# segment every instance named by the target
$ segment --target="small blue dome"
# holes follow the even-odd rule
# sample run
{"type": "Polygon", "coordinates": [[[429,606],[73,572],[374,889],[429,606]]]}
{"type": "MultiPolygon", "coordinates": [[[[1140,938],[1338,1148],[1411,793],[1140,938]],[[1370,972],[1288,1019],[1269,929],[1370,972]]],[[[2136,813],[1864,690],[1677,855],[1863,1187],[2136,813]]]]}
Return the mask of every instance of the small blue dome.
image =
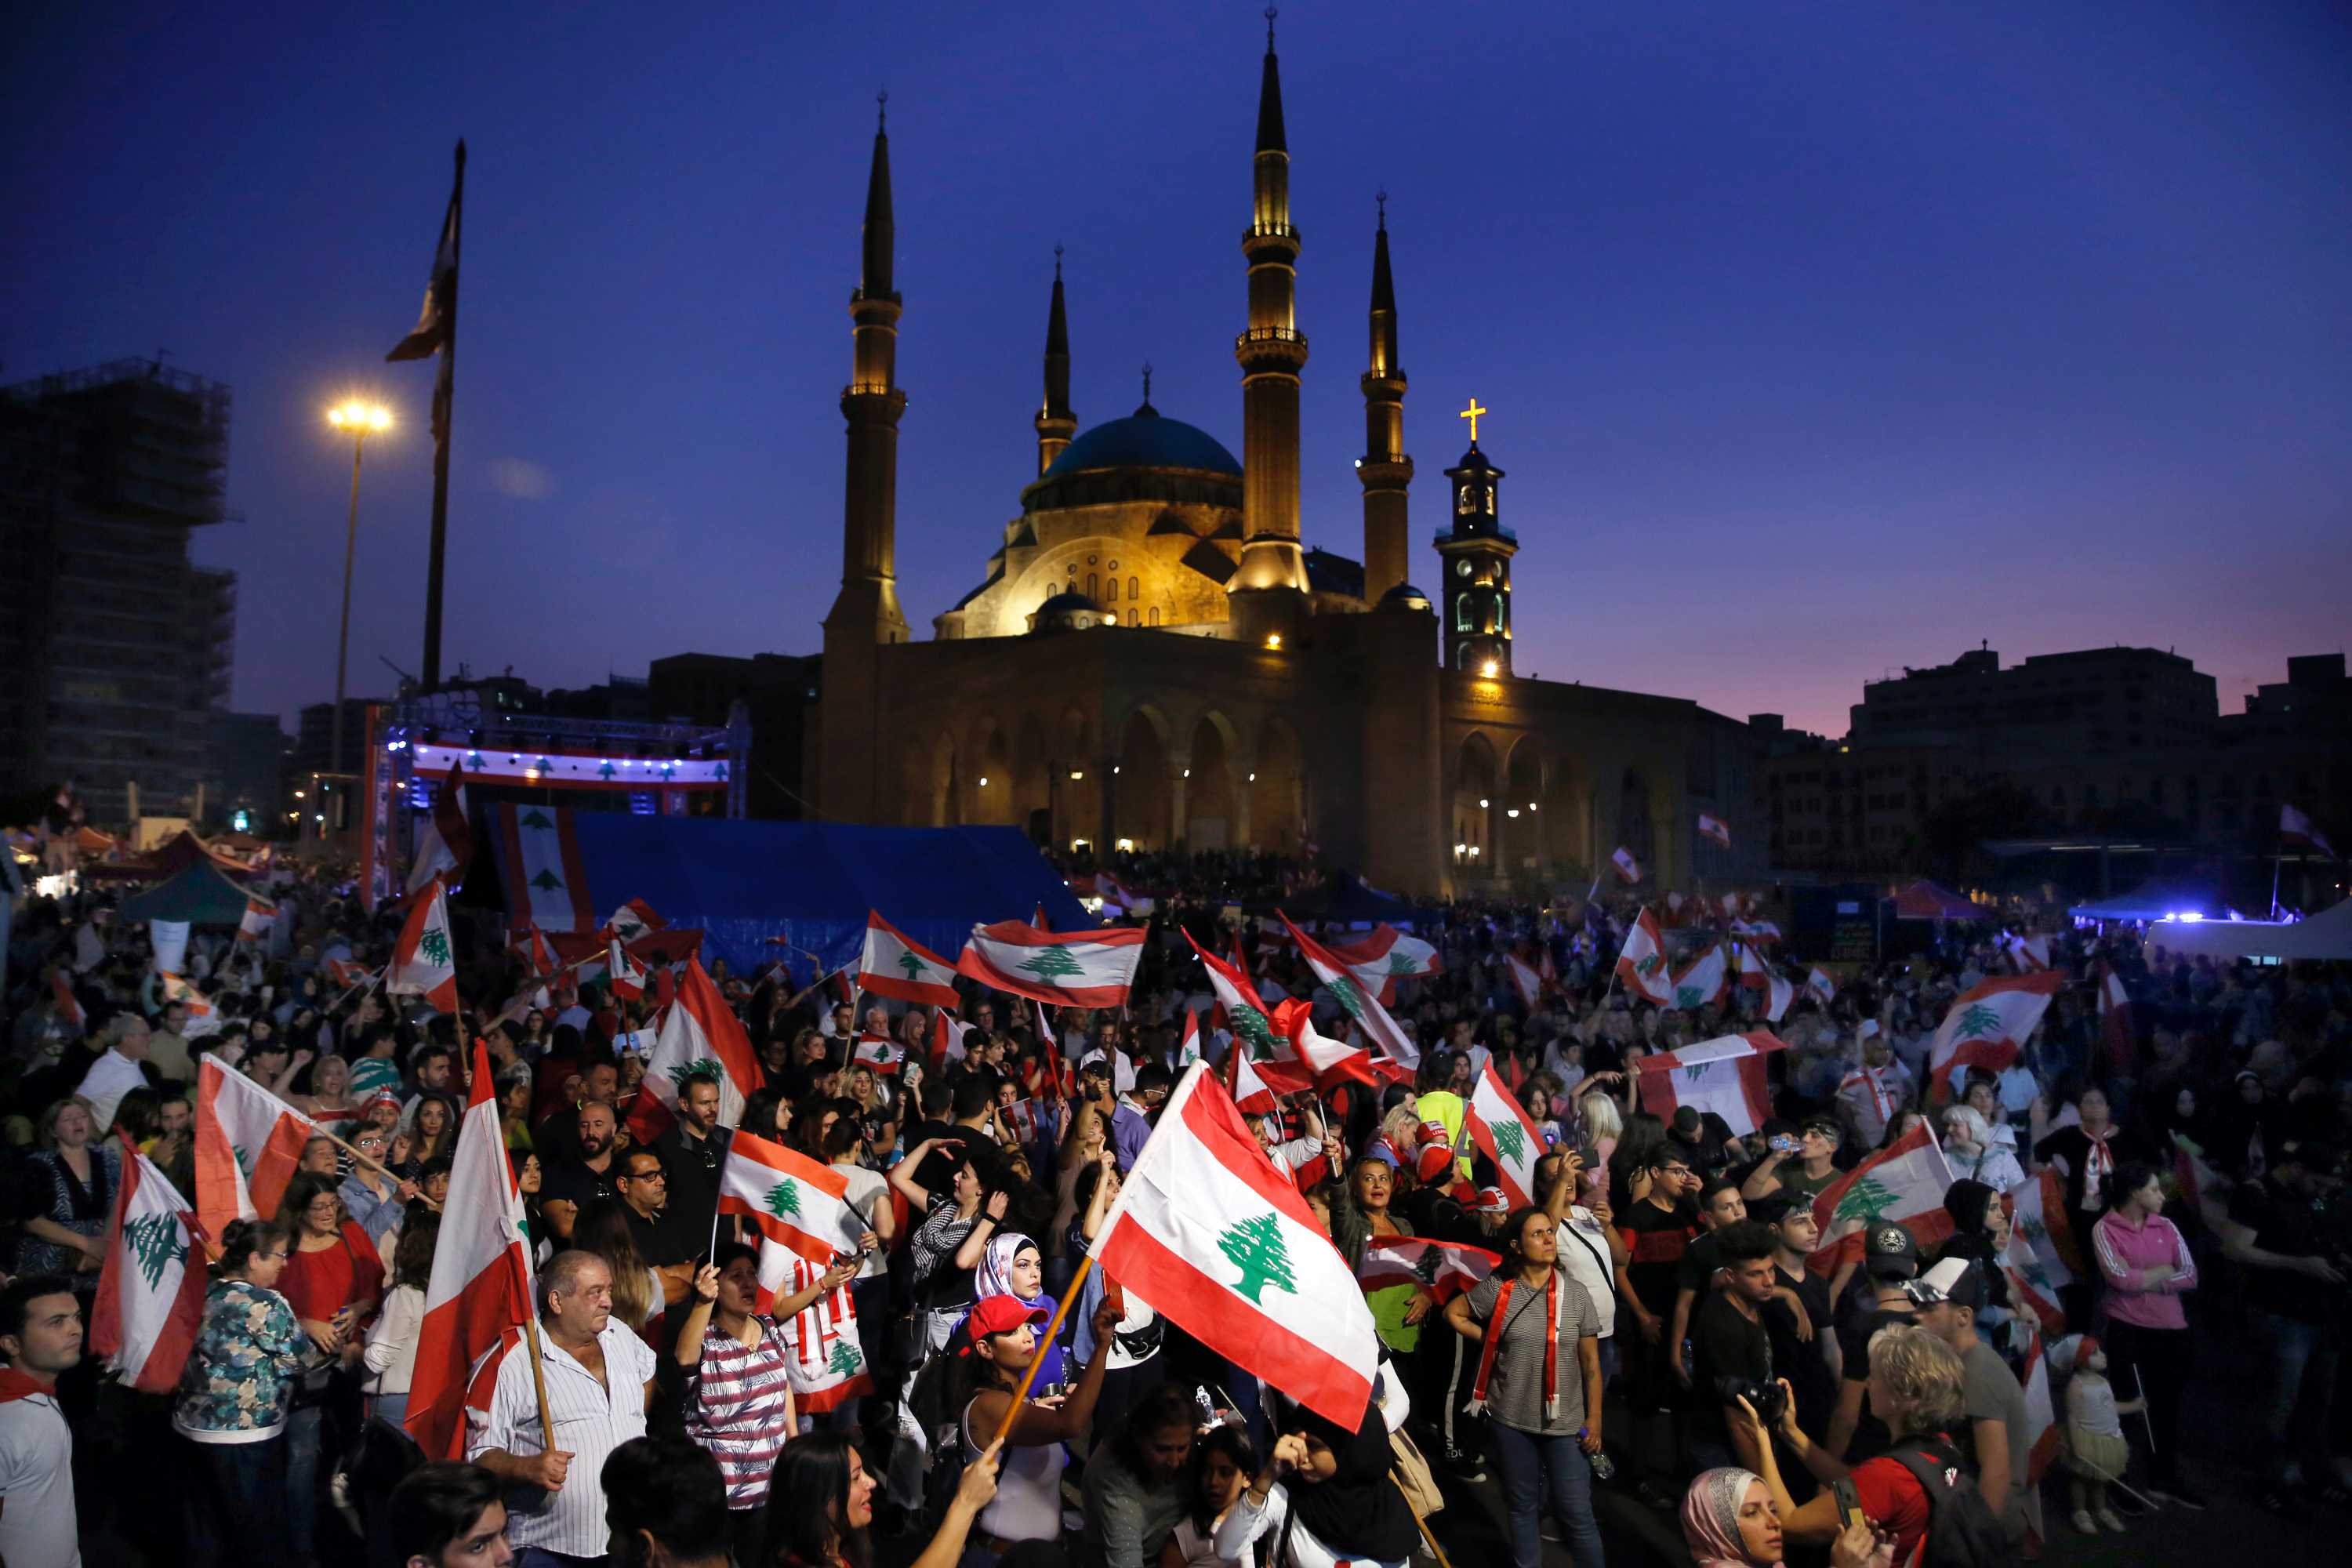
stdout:
{"type": "Polygon", "coordinates": [[[1386,592],[1380,602],[1383,605],[1393,605],[1407,609],[1426,610],[1432,606],[1430,601],[1421,589],[1407,583],[1395,585],[1386,592]]]}
{"type": "Polygon", "coordinates": [[[1087,469],[1128,468],[1186,468],[1241,476],[1242,465],[1213,437],[1191,424],[1162,416],[1147,403],[1130,416],[1100,424],[1079,435],[1050,465],[1045,477],[1052,478],[1087,469]]]}

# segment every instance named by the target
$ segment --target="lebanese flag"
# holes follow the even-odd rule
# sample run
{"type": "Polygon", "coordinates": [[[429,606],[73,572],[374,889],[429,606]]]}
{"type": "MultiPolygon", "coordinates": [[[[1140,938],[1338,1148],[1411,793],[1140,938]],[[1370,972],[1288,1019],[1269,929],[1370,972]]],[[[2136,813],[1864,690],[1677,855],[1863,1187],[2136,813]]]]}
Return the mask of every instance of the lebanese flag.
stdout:
{"type": "Polygon", "coordinates": [[[1735,948],[1736,965],[1742,987],[1765,992],[1767,1000],[1766,1017],[1768,1022],[1780,1023],[1796,994],[1794,984],[1779,975],[1752,945],[1743,942],[1735,948]]]}
{"type": "Polygon", "coordinates": [[[1275,1031],[1270,1018],[1245,972],[1202,949],[1186,931],[1186,939],[1205,968],[1213,993],[1227,1014],[1227,1026],[1235,1038],[1231,1048],[1235,1055],[1248,1057],[1260,1065],[1273,1059],[1276,1052],[1275,1031]]]}
{"type": "Polygon", "coordinates": [[[1813,1206],[1822,1238],[1807,1262],[1813,1273],[1826,1276],[1863,1257],[1866,1227],[1883,1218],[1898,1222],[1912,1235],[1923,1257],[1954,1232],[1956,1225],[1942,1202],[1953,1178],[1927,1122],[1924,1120],[1890,1146],[1874,1153],[1820,1194],[1813,1206]]]}
{"type": "Polygon", "coordinates": [[[886,1075],[895,1076],[898,1073],[905,1053],[896,1041],[887,1037],[861,1031],[856,1039],[851,1058],[854,1063],[863,1063],[886,1075]]]}
{"type": "Polygon", "coordinates": [[[430,1459],[462,1459],[468,1404],[486,1410],[499,1363],[533,1312],[532,1276],[525,1210],[509,1162],[487,1047],[476,1040],[467,1108],[460,1121],[420,1327],[404,1427],[430,1459]]]}
{"type": "Polygon", "coordinates": [[[1617,976],[1631,994],[1661,1005],[1671,1005],[1675,998],[1663,936],[1654,914],[1644,907],[1628,933],[1614,969],[1617,976]]]}
{"type": "Polygon", "coordinates": [[[1701,813],[1696,817],[1696,831],[1700,837],[1714,842],[1727,850],[1731,847],[1731,837],[1727,825],[1714,816],[1701,813]]]}
{"type": "Polygon", "coordinates": [[[1376,1236],[1370,1239],[1357,1271],[1357,1280],[1366,1293],[1398,1285],[1411,1285],[1429,1289],[1441,1306],[1481,1283],[1502,1260],[1496,1254],[1474,1247],[1429,1238],[1376,1236]]]}
{"type": "Polygon", "coordinates": [[[1626,847],[1619,847],[1612,855],[1612,863],[1620,878],[1628,885],[1639,883],[1643,877],[1643,868],[1637,858],[1626,847]]]}
{"type": "Polygon", "coordinates": [[[1286,1042],[1293,1060],[1311,1074],[1314,1087],[1326,1089],[1340,1082],[1354,1081],[1377,1089],[1381,1083],[1368,1052],[1320,1035],[1311,1025],[1311,1004],[1296,998],[1276,1008],[1272,1021],[1278,1037],[1286,1042]]]}
{"type": "Polygon", "coordinates": [[[689,959],[676,999],[665,1012],[639,1091],[632,1102],[627,1125],[633,1142],[646,1147],[677,1121],[677,1100],[688,1077],[715,1076],[719,1089],[719,1124],[733,1127],[740,1123],[746,1097],[764,1085],[764,1075],[743,1027],[697,959],[689,959]]]}
{"type": "Polygon", "coordinates": [[[266,940],[275,921],[276,906],[268,901],[249,898],[240,920],[236,940],[241,942],[266,940]]]}
{"type": "Polygon", "coordinates": [[[1821,1005],[1825,1008],[1832,1005],[1835,997],[1836,983],[1817,965],[1810,970],[1805,987],[1807,994],[1816,998],[1821,1005]]]}
{"type": "Polygon", "coordinates": [[[1435,948],[1425,941],[1399,932],[1384,922],[1362,942],[1350,945],[1327,944],[1328,951],[1349,965],[1370,993],[1376,994],[1383,1005],[1393,1002],[1397,980],[1423,977],[1435,973],[1443,967],[1435,948]]]}
{"type": "Polygon", "coordinates": [[[2072,1233],[2062,1180],[2054,1169],[2047,1169],[2005,1195],[2011,1209],[2013,1235],[2030,1243],[2037,1266],[2048,1279],[2051,1295],[2089,1274],[2087,1262],[2072,1233]]]}
{"type": "Polygon", "coordinates": [[[1179,1069],[1202,1058],[1201,1034],[1196,1011],[1188,1006],[1184,1011],[1177,1058],[1177,1063],[1179,1069]]]}
{"type": "Polygon", "coordinates": [[[2036,1333],[2028,1352],[2023,1384],[2024,1415],[2029,1450],[2023,1502],[2029,1541],[2037,1544],[2046,1539],[2041,1482],[2064,1448],[2063,1433],[2058,1423],[2042,1335],[2036,1333]]]}
{"type": "Polygon", "coordinates": [[[73,1030],[79,1033],[87,1031],[87,1016],[62,971],[57,970],[51,973],[50,986],[57,1016],[73,1030]]]}
{"type": "Polygon", "coordinates": [[[1989,979],[1961,994],[1953,1004],[1932,1041],[1928,1069],[1931,1100],[1940,1102],[1951,1098],[1954,1073],[1974,1066],[1997,1074],[2012,1065],[2066,977],[2055,971],[2036,973],[1989,979]]]}
{"type": "Polygon", "coordinates": [[[1785,1043],[1767,1030],[1724,1036],[1669,1052],[1648,1055],[1639,1062],[1638,1086],[1643,1110],[1667,1121],[1685,1105],[1719,1116],[1738,1137],[1752,1133],[1771,1114],[1766,1054],[1786,1048],[1785,1043]]]}
{"type": "Polygon", "coordinates": [[[2111,1067],[2128,1072],[2137,1056],[2137,1035],[2128,992],[2110,963],[2102,959],[2099,965],[2098,1009],[2103,1042],[2111,1067]]]}
{"type": "Polygon", "coordinates": [[[550,931],[588,933],[595,929],[584,861],[572,809],[518,805],[489,806],[501,861],[501,879],[511,915],[550,931]]]}
{"type": "MultiPolygon", "coordinates": [[[[746,1217],[779,1247],[822,1268],[850,1247],[865,1226],[847,1199],[845,1174],[769,1140],[739,1131],[730,1140],[721,1175],[718,1213],[746,1217]]],[[[763,1281],[760,1310],[771,1310],[774,1302],[763,1281]]]]}
{"type": "Polygon", "coordinates": [[[1537,1010],[1542,988],[1541,977],[1514,953],[1505,952],[1504,957],[1508,973],[1527,1012],[1532,1014],[1537,1010]]]}
{"type": "Polygon", "coordinates": [[[632,899],[617,909],[605,923],[604,931],[608,938],[616,938],[625,942],[633,942],[640,937],[667,929],[669,922],[658,914],[642,899],[632,899]]]}
{"type": "Polygon", "coordinates": [[[118,1381],[145,1393],[168,1393],[175,1388],[202,1318],[208,1277],[194,1246],[201,1237],[188,1205],[161,1171],[118,1129],[122,1144],[122,1181],[114,1208],[89,1330],[89,1349],[102,1356],[118,1381]]]}
{"type": "Polygon", "coordinates": [[[331,980],[336,985],[348,988],[370,980],[374,973],[353,961],[329,958],[323,961],[331,980]]]}
{"type": "Polygon", "coordinates": [[[1369,1405],[1381,1352],[1371,1314],[1346,1261],[1323,1234],[1295,1184],[1275,1170],[1224,1090],[1202,1063],[1192,1066],[1167,1103],[1089,1250],[1112,1283],[1144,1300],[1205,1347],[1349,1430],[1360,1424],[1369,1405]]]}
{"type": "Polygon", "coordinates": [[[963,1059],[966,1054],[964,1037],[973,1026],[953,1017],[947,1008],[940,1008],[933,1011],[930,1056],[934,1072],[942,1071],[948,1063],[963,1059]]]}
{"type": "Polygon", "coordinates": [[[432,817],[418,839],[404,891],[413,895],[433,879],[451,887],[458,885],[471,859],[474,848],[461,764],[453,760],[446,780],[436,798],[432,817]]]}
{"type": "Polygon", "coordinates": [[[1417,1068],[1421,1056],[1416,1047],[1342,959],[1298,931],[1285,913],[1283,921],[1307,963],[1360,1029],[1392,1061],[1417,1068]]]}
{"type": "Polygon", "coordinates": [[[2337,858],[2336,853],[2327,838],[2315,827],[2306,815],[2291,805],[2282,804],[2280,814],[2280,835],[2282,845],[2291,842],[2315,849],[2330,858],[2337,858]]]}
{"type": "Polygon", "coordinates": [[[904,935],[876,911],[870,910],[856,984],[866,993],[906,1002],[952,1009],[961,1005],[961,998],[953,984],[958,966],[904,935]]]}
{"type": "Polygon", "coordinates": [[[2064,1314],[2061,1294],[2061,1274],[2068,1283],[2073,1279],[2060,1265],[2053,1272],[2053,1262],[2044,1260],[2043,1250],[2048,1245],[2045,1229],[2040,1247],[2026,1234],[2021,1220],[2021,1199],[2030,1193],[2039,1199],[2039,1184],[2030,1179],[1999,1199],[2011,1218],[2010,1241],[2000,1262],[2011,1286],[2012,1300],[2032,1312],[2043,1332],[2054,1335],[2064,1332],[2064,1314]]]}
{"type": "Polygon", "coordinates": [[[1538,1129],[1488,1063],[1482,1065],[1466,1110],[1465,1129],[1493,1163],[1514,1207],[1538,1203],[1536,1167],[1547,1147],[1538,1129]]]}
{"type": "MultiPolygon", "coordinates": [[[[850,1282],[845,1282],[806,1306],[782,1328],[788,1378],[797,1415],[824,1414],[875,1389],[870,1367],[864,1353],[850,1282]]],[[[772,1238],[762,1236],[758,1262],[759,1290],[757,1310],[771,1312],[775,1300],[816,1287],[826,1266],[800,1257],[772,1238]]]]}
{"type": "Polygon", "coordinates": [[[269,1092],[207,1053],[199,1058],[194,1152],[195,1208],[199,1228],[209,1237],[219,1237],[227,1223],[241,1217],[273,1215],[315,1124],[269,1092]]]}
{"type": "Polygon", "coordinates": [[[1675,1010],[1689,1010],[1721,1002],[1729,989],[1729,968],[1722,943],[1718,942],[1673,973],[1671,984],[1673,1000],[1665,1005],[1675,1010]]]}
{"type": "Polygon", "coordinates": [[[955,966],[962,973],[1000,991],[1047,1004],[1091,1008],[1123,1007],[1149,934],[1146,927],[1109,928],[1087,932],[1055,933],[1016,921],[975,927],[955,966]]]}
{"type": "Polygon", "coordinates": [[[453,1015],[458,1007],[453,942],[443,884],[434,879],[412,898],[385,981],[386,994],[422,994],[437,1012],[453,1015]]]}
{"type": "Polygon", "coordinates": [[[2045,971],[2051,968],[2051,939],[2047,934],[2031,937],[2010,937],[2006,943],[2008,953],[2018,972],[2023,973],[2045,971]]]}
{"type": "Polygon", "coordinates": [[[608,981],[613,995],[620,1000],[636,1000],[643,998],[647,982],[646,971],[635,963],[623,946],[619,937],[608,941],[606,969],[608,981]]]}
{"type": "Polygon", "coordinates": [[[1278,1109],[1277,1096],[1302,1092],[1314,1089],[1313,1074],[1300,1062],[1255,1061],[1237,1039],[1228,1052],[1223,1081],[1237,1108],[1247,1114],[1271,1114],[1278,1109]]]}

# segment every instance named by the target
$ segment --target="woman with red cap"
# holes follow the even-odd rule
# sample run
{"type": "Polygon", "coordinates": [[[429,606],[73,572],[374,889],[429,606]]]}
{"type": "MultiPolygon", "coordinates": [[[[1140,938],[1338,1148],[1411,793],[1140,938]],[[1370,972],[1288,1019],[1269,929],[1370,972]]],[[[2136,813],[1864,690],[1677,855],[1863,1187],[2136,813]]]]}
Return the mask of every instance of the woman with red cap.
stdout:
{"type": "Polygon", "coordinates": [[[1039,1350],[1038,1336],[1051,1315],[1008,1294],[984,1297],[976,1302],[963,1326],[961,1440],[967,1466],[1006,1429],[995,1495],[980,1513],[963,1554],[964,1568],[993,1568],[997,1557],[1024,1540],[1058,1540],[1062,1528],[1061,1475],[1066,1460],[1064,1444],[1086,1444],[1122,1309],[1108,1295],[1093,1314],[1094,1349],[1070,1394],[1053,1402],[1026,1398],[1014,1407],[1015,1392],[1039,1350]]]}

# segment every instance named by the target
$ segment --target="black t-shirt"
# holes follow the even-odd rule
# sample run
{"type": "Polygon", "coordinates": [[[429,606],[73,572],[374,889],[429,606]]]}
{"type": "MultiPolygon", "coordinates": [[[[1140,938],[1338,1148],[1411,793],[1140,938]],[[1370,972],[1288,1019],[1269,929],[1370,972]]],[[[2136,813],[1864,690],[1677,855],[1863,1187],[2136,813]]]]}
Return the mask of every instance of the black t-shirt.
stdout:
{"type": "Polygon", "coordinates": [[[707,1233],[698,1229],[690,1233],[675,1208],[665,1208],[656,1218],[649,1220],[624,1204],[635,1244],[641,1257],[650,1267],[660,1268],[688,1261],[699,1256],[708,1240],[707,1233]]]}
{"type": "MultiPolygon", "coordinates": [[[[2095,1190],[2086,1190],[2091,1140],[2077,1123],[2051,1131],[2033,1147],[2034,1157],[2044,1163],[2062,1157],[2067,1168],[2066,1207],[2079,1215],[2104,1209],[2103,1196],[2095,1190]]],[[[2131,1161],[2150,1159],[2150,1152],[2145,1141],[2129,1131],[2119,1128],[2103,1142],[2116,1168],[2131,1161]]]]}
{"type": "Polygon", "coordinates": [[[1716,1272],[1721,1266],[1718,1255],[1718,1237],[1717,1232],[1704,1230],[1693,1237],[1676,1268],[1676,1289],[1692,1289],[1702,1300],[1708,1292],[1716,1272]]]}
{"type": "MultiPolygon", "coordinates": [[[[959,1162],[956,1156],[945,1151],[934,1149],[916,1166],[912,1179],[935,1201],[948,1197],[959,1162]]],[[[905,1131],[904,1146],[911,1149],[931,1139],[986,1139],[984,1135],[946,1121],[924,1120],[905,1131]]]]}
{"type": "Polygon", "coordinates": [[[1722,1403],[1717,1392],[1719,1380],[1727,1376],[1769,1384],[1776,1363],[1766,1326],[1743,1315],[1727,1292],[1709,1292],[1694,1315],[1691,1329],[1695,1388],[1704,1405],[1717,1406],[1722,1403]]]}
{"type": "MultiPolygon", "coordinates": [[[[1647,1200],[1631,1204],[1620,1213],[1619,1226],[1632,1257],[1625,1273],[1643,1307],[1664,1321],[1670,1320],[1676,1286],[1677,1271],[1695,1228],[1681,1208],[1663,1209],[1647,1200]]],[[[1635,1323],[1631,1300],[1622,1303],[1621,1331],[1635,1323]]]]}
{"type": "MultiPolygon", "coordinates": [[[[1916,1315],[1910,1311],[1876,1308],[1859,1319],[1840,1325],[1838,1331],[1842,1354],[1843,1382],[1859,1385],[1867,1382],[1869,1366],[1868,1351],[1870,1338],[1885,1326],[1916,1324],[1916,1315]]],[[[1870,1409],[1867,1395],[1844,1459],[1849,1468],[1885,1452],[1893,1441],[1893,1435],[1878,1414],[1870,1409]]]]}
{"type": "Polygon", "coordinates": [[[616,1153],[605,1172],[596,1172],[576,1159],[543,1162],[541,1201],[568,1201],[583,1211],[593,1202],[619,1197],[616,1181],[622,1161],[616,1153]]]}
{"type": "MultiPolygon", "coordinates": [[[[2289,1257],[2310,1257],[2322,1251],[2313,1205],[2268,1178],[2239,1186],[2231,1196],[2231,1219],[2254,1232],[2253,1244],[2264,1251],[2289,1257]]],[[[2324,1324],[2340,1305],[2342,1289],[2294,1270],[2263,1267],[2244,1270],[2248,1303],[2263,1310],[2300,1322],[2324,1324]]]]}
{"type": "Polygon", "coordinates": [[[1697,1139],[1689,1142],[1669,1131],[1667,1146],[1685,1152],[1695,1173],[1708,1174],[1722,1169],[1728,1163],[1727,1148],[1736,1136],[1725,1120],[1718,1113],[1701,1112],[1701,1123],[1697,1139]]]}
{"type": "Polygon", "coordinates": [[[1791,1383],[1801,1427],[1810,1433],[1825,1433],[1837,1392],[1822,1348],[1828,1337],[1836,1333],[1827,1281],[1805,1269],[1792,1276],[1776,1263],[1776,1286],[1792,1290],[1802,1305],[1815,1334],[1810,1343],[1797,1338],[1795,1313],[1778,1298],[1764,1304],[1761,1310],[1779,1373],[1791,1383]]]}

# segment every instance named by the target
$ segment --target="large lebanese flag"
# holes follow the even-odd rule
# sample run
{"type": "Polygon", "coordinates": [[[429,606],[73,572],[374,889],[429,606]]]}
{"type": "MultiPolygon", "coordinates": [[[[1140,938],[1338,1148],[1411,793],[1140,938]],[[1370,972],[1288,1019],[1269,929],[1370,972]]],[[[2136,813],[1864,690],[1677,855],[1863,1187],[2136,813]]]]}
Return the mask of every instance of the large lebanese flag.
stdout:
{"type": "Polygon", "coordinates": [[[496,1366],[532,1313],[532,1278],[523,1205],[508,1158],[487,1047],[476,1041],[468,1104],[459,1125],[417,1342],[404,1428],[431,1459],[462,1458],[467,1391],[494,1384],[496,1366]]]}
{"type": "Polygon", "coordinates": [[[1932,1041],[1928,1068],[1931,1099],[1940,1101],[1952,1098],[1951,1080],[1955,1073],[1974,1066],[1998,1074],[2012,1064],[2066,977],[2058,971],[1987,979],[1956,999],[1932,1041]]]}
{"type": "MultiPolygon", "coordinates": [[[[718,1213],[750,1218],[763,1235],[785,1249],[823,1268],[852,1246],[864,1226],[847,1199],[845,1175],[769,1140],[739,1131],[731,1139],[720,1182],[718,1213]]],[[[763,1279],[761,1311],[772,1310],[772,1300],[763,1279]]]]}
{"type": "Polygon", "coordinates": [[[1721,1117],[1737,1137],[1753,1133],[1771,1111],[1765,1054],[1786,1048],[1785,1043],[1768,1031],[1759,1030],[1703,1041],[1672,1052],[1649,1055],[1640,1060],[1638,1086],[1643,1110],[1668,1121],[1685,1105],[1721,1117]]]}
{"type": "Polygon", "coordinates": [[[1362,942],[1351,944],[1327,943],[1328,951],[1346,963],[1370,993],[1376,994],[1384,1005],[1392,1002],[1398,979],[1424,977],[1438,972],[1443,965],[1433,943],[1400,932],[1382,922],[1362,942]]]}
{"type": "Polygon", "coordinates": [[[667,1008],[627,1121],[633,1142],[646,1147],[676,1121],[679,1096],[686,1080],[694,1075],[715,1076],[719,1087],[719,1123],[731,1127],[740,1123],[746,1098],[764,1085],[764,1075],[740,1021],[729,1007],[698,959],[689,959],[675,1001],[667,1008]]]}
{"type": "Polygon", "coordinates": [[[1294,1184],[1275,1169],[1204,1063],[1192,1066],[1167,1103],[1089,1250],[1111,1281],[1143,1300],[1206,1347],[1347,1429],[1362,1422],[1377,1371],[1380,1348],[1369,1306],[1344,1259],[1324,1235],[1294,1184]]]}
{"type": "Polygon", "coordinates": [[[1660,1005],[1671,1005],[1675,998],[1663,936],[1654,914],[1646,907],[1642,910],[1633,928],[1628,932],[1615,966],[1615,974],[1632,994],[1660,1005]]]}
{"type": "Polygon", "coordinates": [[[1145,927],[1108,928],[1085,932],[1054,933],[1016,921],[975,927],[955,966],[961,973],[999,991],[1051,1005],[1098,1008],[1124,1006],[1149,932],[1145,927]]]}
{"type": "Polygon", "coordinates": [[[1234,1037],[1231,1049],[1234,1054],[1249,1058],[1261,1066],[1276,1058],[1276,1030],[1269,1016],[1245,972],[1202,949],[1186,931],[1186,938],[1205,968],[1213,992],[1227,1014],[1227,1026],[1234,1037]]]}
{"type": "Polygon", "coordinates": [[[191,1268],[196,1237],[194,1214],[163,1173],[118,1129],[123,1146],[122,1182],[110,1228],[89,1332],[89,1342],[121,1383],[147,1393],[167,1393],[175,1388],[201,1321],[208,1278],[200,1259],[191,1268]]]}
{"type": "Polygon", "coordinates": [[[228,1223],[238,1218],[273,1215],[315,1125],[278,1098],[206,1052],[199,1060],[194,1154],[195,1204],[198,1225],[206,1236],[217,1237],[228,1223]]]}
{"type": "Polygon", "coordinates": [[[491,816],[510,918],[518,922],[525,921],[547,931],[589,933],[598,930],[572,810],[528,805],[500,805],[486,808],[491,816]]]}
{"type": "Polygon", "coordinates": [[[1729,989],[1729,969],[1723,946],[1719,942],[1674,973],[1671,982],[1672,1000],[1665,1005],[1677,1010],[1689,1010],[1721,1002],[1729,989]]]}
{"type": "Polygon", "coordinates": [[[1925,1119],[1890,1146],[1876,1152],[1821,1193],[1813,1205],[1821,1237],[1807,1264],[1817,1274],[1831,1275],[1845,1264],[1862,1259],[1866,1228],[1874,1221],[1890,1219],[1904,1225],[1924,1255],[1952,1234],[1956,1225],[1942,1203],[1953,1178],[1925,1119]]]}
{"type": "Polygon", "coordinates": [[[877,911],[870,910],[856,984],[866,993],[905,1002],[956,1009],[962,1001],[953,984],[958,966],[906,936],[877,911]]]}
{"type": "Polygon", "coordinates": [[[1539,1131],[1488,1062],[1482,1065],[1468,1106],[1465,1123],[1474,1141],[1493,1163],[1514,1207],[1538,1203],[1536,1166],[1547,1148],[1539,1131]]]}
{"type": "Polygon", "coordinates": [[[1285,914],[1283,922],[1315,973],[1358,1026],[1392,1060],[1408,1067],[1419,1066],[1419,1050],[1349,967],[1339,957],[1299,931],[1285,914]]]}
{"type": "Polygon", "coordinates": [[[384,983],[386,994],[420,994],[440,1013],[454,1014],[458,1008],[453,941],[443,883],[434,879],[412,898],[384,983]]]}

